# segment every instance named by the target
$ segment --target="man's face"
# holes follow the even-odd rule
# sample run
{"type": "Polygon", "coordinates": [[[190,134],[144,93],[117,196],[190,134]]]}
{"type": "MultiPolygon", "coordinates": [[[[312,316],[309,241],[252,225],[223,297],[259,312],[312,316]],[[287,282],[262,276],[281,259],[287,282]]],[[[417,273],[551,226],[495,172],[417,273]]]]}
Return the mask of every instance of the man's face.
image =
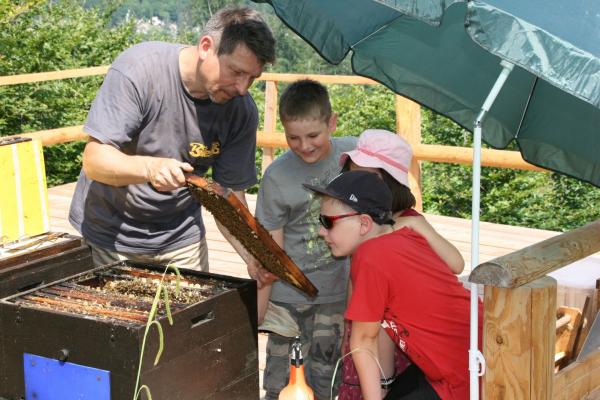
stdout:
{"type": "Polygon", "coordinates": [[[245,95],[254,80],[260,76],[263,70],[263,66],[254,54],[243,44],[238,44],[231,54],[224,54],[217,57],[217,49],[215,44],[211,39],[206,41],[204,36],[199,43],[200,48],[205,50],[203,61],[199,67],[199,75],[211,101],[221,104],[225,103],[235,97],[245,95]]]}
{"type": "MultiPolygon", "coordinates": [[[[348,256],[352,254],[356,248],[361,242],[361,215],[354,215],[334,220],[332,228],[327,229],[321,225],[319,234],[325,241],[330,248],[333,256],[337,257],[348,256]]],[[[325,197],[321,203],[321,214],[327,216],[338,216],[354,213],[342,206],[338,201],[325,197]]]]}
{"type": "Polygon", "coordinates": [[[331,133],[335,131],[336,127],[336,116],[335,114],[330,117],[329,121],[324,121],[318,118],[309,118],[283,122],[287,142],[291,150],[306,163],[313,164],[326,158],[331,150],[331,144],[330,139],[331,133]]]}

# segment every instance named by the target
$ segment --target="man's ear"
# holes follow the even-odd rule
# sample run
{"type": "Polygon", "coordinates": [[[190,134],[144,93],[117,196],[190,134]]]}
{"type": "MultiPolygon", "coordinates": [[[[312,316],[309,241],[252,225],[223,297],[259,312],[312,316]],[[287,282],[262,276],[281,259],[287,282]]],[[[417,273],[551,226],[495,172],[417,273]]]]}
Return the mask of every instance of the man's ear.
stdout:
{"type": "Polygon", "coordinates": [[[214,41],[212,37],[208,35],[205,35],[200,38],[198,45],[198,52],[201,60],[205,60],[208,56],[210,53],[215,51],[214,46],[215,45],[214,41]]]}
{"type": "Polygon", "coordinates": [[[359,216],[361,225],[360,226],[360,234],[364,236],[365,235],[367,234],[372,230],[373,226],[373,221],[371,217],[367,214],[362,214],[359,216]]]}

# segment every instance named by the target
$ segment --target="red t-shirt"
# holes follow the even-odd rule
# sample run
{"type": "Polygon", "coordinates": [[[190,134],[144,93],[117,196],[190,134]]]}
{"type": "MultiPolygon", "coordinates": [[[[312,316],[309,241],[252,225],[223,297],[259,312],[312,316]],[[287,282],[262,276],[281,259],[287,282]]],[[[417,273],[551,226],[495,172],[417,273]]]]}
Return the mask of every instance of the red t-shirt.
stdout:
{"type": "MultiPolygon", "coordinates": [[[[393,340],[422,371],[441,399],[469,399],[469,374],[468,367],[470,294],[442,260],[431,248],[423,237],[409,228],[403,228],[394,232],[367,241],[360,245],[352,256],[351,273],[353,292],[345,317],[350,320],[366,322],[376,322],[383,321],[382,325],[393,340]]],[[[480,301],[479,306],[479,332],[481,333],[482,305],[480,301]]]]}

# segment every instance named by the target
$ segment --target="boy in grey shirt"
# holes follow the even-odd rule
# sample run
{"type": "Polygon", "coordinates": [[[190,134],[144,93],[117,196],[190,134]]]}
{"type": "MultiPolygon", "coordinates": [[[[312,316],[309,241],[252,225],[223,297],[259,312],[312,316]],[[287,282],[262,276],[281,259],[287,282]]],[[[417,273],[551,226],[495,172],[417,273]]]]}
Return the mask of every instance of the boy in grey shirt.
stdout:
{"type": "MultiPolygon", "coordinates": [[[[279,244],[319,290],[318,296],[310,298],[287,283],[279,281],[259,289],[259,323],[264,318],[269,297],[274,304],[287,310],[300,328],[306,377],[317,398],[329,398],[330,385],[335,363],[340,356],[340,346],[344,323],[343,315],[345,304],[348,273],[348,262],[346,258],[333,258],[327,244],[318,236],[319,226],[318,218],[320,207],[319,200],[309,191],[303,188],[301,184],[325,185],[340,172],[339,160],[342,153],[356,148],[356,138],[332,138],[331,134],[336,130],[337,115],[332,112],[326,88],[314,81],[302,80],[291,84],[281,96],[279,108],[280,116],[290,150],[276,159],[266,170],[261,183],[257,199],[256,216],[279,244]]],[[[267,359],[263,382],[267,399],[277,399],[280,391],[286,385],[289,372],[289,339],[271,332],[267,345],[267,359]]]]}

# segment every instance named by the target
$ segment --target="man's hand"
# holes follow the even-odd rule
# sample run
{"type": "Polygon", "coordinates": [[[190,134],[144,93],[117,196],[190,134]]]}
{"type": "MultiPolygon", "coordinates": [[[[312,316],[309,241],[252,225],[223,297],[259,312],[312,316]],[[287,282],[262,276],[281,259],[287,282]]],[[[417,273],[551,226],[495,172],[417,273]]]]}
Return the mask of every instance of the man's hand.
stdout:
{"type": "Polygon", "coordinates": [[[101,143],[97,139],[90,137],[84,149],[82,166],[85,174],[89,179],[109,185],[119,187],[135,184],[151,183],[158,191],[169,191],[184,186],[185,182],[184,172],[192,172],[193,168],[190,164],[169,158],[125,154],[119,149],[108,144],[101,143]]]}
{"type": "Polygon", "coordinates": [[[247,267],[249,276],[257,282],[257,286],[259,289],[266,285],[268,285],[279,278],[265,269],[260,264],[256,259],[252,258],[247,264],[247,267]]]}
{"type": "Polygon", "coordinates": [[[149,157],[146,163],[146,176],[151,185],[157,190],[163,192],[170,191],[184,186],[186,181],[184,172],[193,172],[193,167],[188,163],[169,158],[149,157]]]}

